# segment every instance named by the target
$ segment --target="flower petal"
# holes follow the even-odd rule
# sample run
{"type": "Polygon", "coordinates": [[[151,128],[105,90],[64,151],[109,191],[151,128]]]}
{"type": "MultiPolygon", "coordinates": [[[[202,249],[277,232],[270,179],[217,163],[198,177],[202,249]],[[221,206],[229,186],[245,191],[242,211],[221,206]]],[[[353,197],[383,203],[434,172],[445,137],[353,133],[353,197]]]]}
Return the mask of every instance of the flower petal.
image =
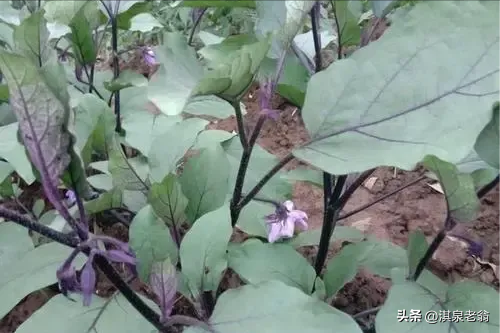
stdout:
{"type": "Polygon", "coordinates": [[[306,221],[308,218],[307,214],[305,212],[298,210],[294,210],[290,212],[289,216],[293,219],[295,224],[299,225],[302,229],[303,230],[307,230],[308,228],[308,224],[306,221]]]}
{"type": "Polygon", "coordinates": [[[84,267],[81,273],[80,278],[80,282],[83,295],[83,306],[89,306],[91,302],[91,298],[95,288],[96,282],[96,274],[92,264],[93,259],[93,255],[91,254],[84,267]]]}
{"type": "Polygon", "coordinates": [[[295,225],[295,221],[294,219],[289,217],[290,218],[287,218],[284,224],[282,230],[281,228],[281,233],[282,237],[287,238],[292,238],[294,234],[295,225]]]}
{"type": "Polygon", "coordinates": [[[269,243],[273,243],[279,239],[281,238],[281,231],[282,227],[281,223],[270,223],[272,224],[268,224],[268,241],[269,243]]]}
{"type": "Polygon", "coordinates": [[[290,213],[293,210],[294,206],[293,202],[289,200],[285,201],[283,204],[287,209],[290,213]]]}

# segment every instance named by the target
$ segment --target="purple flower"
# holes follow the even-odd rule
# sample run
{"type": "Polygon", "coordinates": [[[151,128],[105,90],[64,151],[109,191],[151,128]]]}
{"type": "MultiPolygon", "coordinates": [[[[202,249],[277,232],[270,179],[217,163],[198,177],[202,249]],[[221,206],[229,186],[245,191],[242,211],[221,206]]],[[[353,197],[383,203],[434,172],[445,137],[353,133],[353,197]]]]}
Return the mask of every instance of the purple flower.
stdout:
{"type": "Polygon", "coordinates": [[[71,190],[67,190],[65,194],[66,202],[69,207],[73,206],[76,202],[76,197],[75,192],[71,190]]]}
{"type": "Polygon", "coordinates": [[[93,250],[83,268],[81,273],[80,280],[81,289],[83,296],[83,306],[89,306],[91,302],[91,298],[96,286],[96,275],[95,271],[93,267],[93,261],[95,254],[93,250]]]}
{"type": "Polygon", "coordinates": [[[70,265],[63,265],[57,270],[56,275],[59,282],[59,287],[63,295],[68,296],[68,293],[73,292],[77,292],[81,291],[80,285],[77,279],[76,272],[75,268],[70,265]]]}
{"type": "Polygon", "coordinates": [[[111,237],[105,236],[99,236],[91,235],[90,239],[80,244],[71,254],[57,271],[57,278],[59,282],[59,286],[62,293],[67,297],[69,292],[75,292],[83,294],[83,302],[84,306],[89,306],[91,302],[91,298],[96,286],[96,274],[93,265],[95,255],[99,255],[113,262],[122,263],[129,265],[134,269],[136,262],[135,258],[131,253],[127,244],[111,237]],[[84,250],[90,250],[88,258],[81,271],[80,278],[77,279],[75,268],[72,265],[73,261],[79,252],[84,250]],[[105,244],[117,247],[117,249],[101,250],[97,241],[101,241],[105,244]]]}
{"type": "Polygon", "coordinates": [[[157,64],[155,54],[151,47],[143,47],[142,51],[142,55],[145,62],[148,66],[153,66],[153,65],[157,64]]]}
{"type": "Polygon", "coordinates": [[[308,225],[306,221],[308,217],[306,213],[300,210],[294,210],[294,205],[292,201],[285,201],[283,204],[277,207],[274,213],[265,217],[268,230],[268,242],[273,243],[282,238],[293,238],[295,227],[298,226],[303,230],[308,230],[308,225]]]}
{"type": "Polygon", "coordinates": [[[160,262],[153,264],[150,276],[150,284],[153,290],[160,302],[161,316],[160,320],[164,323],[168,320],[172,311],[177,290],[177,281],[175,268],[168,259],[164,262],[160,262]]]}
{"type": "Polygon", "coordinates": [[[274,84],[272,80],[267,78],[261,81],[259,87],[259,92],[258,96],[259,98],[259,102],[260,112],[276,121],[279,119],[279,110],[273,109],[272,110],[271,103],[274,88],[274,84]]]}

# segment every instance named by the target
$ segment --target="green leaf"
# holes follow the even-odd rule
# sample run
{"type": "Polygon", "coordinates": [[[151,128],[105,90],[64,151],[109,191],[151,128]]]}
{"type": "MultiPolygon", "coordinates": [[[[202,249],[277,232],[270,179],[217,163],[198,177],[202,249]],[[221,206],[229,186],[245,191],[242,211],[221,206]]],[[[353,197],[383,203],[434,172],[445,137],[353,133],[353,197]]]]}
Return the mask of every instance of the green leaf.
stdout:
{"type": "MultiPolygon", "coordinates": [[[[57,243],[52,242],[30,250],[17,257],[8,263],[0,272],[0,292],[2,296],[0,303],[0,317],[4,317],[12,308],[26,296],[32,292],[57,282],[56,271],[63,262],[71,253],[72,249],[57,243]]],[[[84,256],[78,256],[75,265],[77,266],[84,263],[84,256]]]]}
{"type": "Polygon", "coordinates": [[[234,270],[246,283],[257,284],[272,280],[278,280],[290,286],[298,288],[308,295],[312,292],[316,278],[315,271],[305,258],[289,245],[285,244],[265,244],[255,239],[251,239],[241,244],[236,244],[229,248],[228,263],[228,267],[234,270]]]}
{"type": "Polygon", "coordinates": [[[24,146],[17,140],[18,122],[0,127],[0,157],[1,157],[8,161],[19,175],[28,185],[33,183],[36,179],[33,173],[32,167],[24,148],[24,146]]]}
{"type": "Polygon", "coordinates": [[[33,215],[37,218],[39,218],[45,207],[45,203],[44,199],[37,199],[34,204],[32,209],[33,215]]]}
{"type": "Polygon", "coordinates": [[[121,110],[123,117],[122,122],[122,126],[126,133],[124,140],[132,147],[140,151],[143,155],[147,157],[151,148],[151,143],[159,136],[169,131],[172,126],[182,121],[182,116],[167,116],[157,110],[153,111],[154,105],[147,101],[147,87],[130,87],[123,90],[121,94],[121,110]]]}
{"type": "Polygon", "coordinates": [[[225,0],[227,1],[221,0],[181,0],[171,6],[192,7],[216,7],[214,8],[221,7],[242,7],[255,8],[255,0],[225,0]]]}
{"type": "Polygon", "coordinates": [[[455,164],[469,154],[479,133],[491,119],[491,106],[496,97],[489,93],[498,89],[498,60],[499,56],[498,39],[498,16],[493,14],[498,8],[498,3],[474,2],[433,2],[419,2],[403,19],[395,19],[391,26],[378,41],[355,52],[350,58],[335,62],[325,70],[314,75],[309,82],[302,115],[312,141],[293,151],[296,157],[332,174],[345,174],[362,171],[382,165],[390,165],[403,169],[410,170],[429,153],[455,164]],[[461,52],[464,48],[473,52],[461,52]],[[436,121],[437,117],[447,121],[436,121]],[[427,24],[422,24],[422,17],[427,24]]]}
{"type": "MultiPolygon", "coordinates": [[[[16,332],[23,333],[28,333],[36,331],[58,333],[62,333],[73,332],[78,333],[99,332],[103,333],[108,332],[137,333],[135,332],[154,332],[154,327],[143,316],[137,315],[137,310],[127,301],[123,295],[119,294],[109,300],[94,295],[90,307],[83,306],[83,300],[81,295],[74,295],[71,300],[61,294],[53,297],[19,326],[16,332]],[[54,320],[54,314],[57,314],[57,320],[54,320]]],[[[138,294],[147,305],[158,312],[158,306],[153,302],[138,294]]]]}
{"type": "Polygon", "coordinates": [[[171,173],[175,173],[179,161],[194,144],[198,135],[206,126],[209,122],[205,120],[197,118],[189,118],[170,127],[168,131],[157,136],[152,143],[151,148],[148,154],[148,160],[151,178],[156,182],[160,182],[166,176],[171,173]]]}
{"type": "Polygon", "coordinates": [[[408,259],[409,275],[407,276],[412,276],[415,272],[416,267],[420,261],[424,256],[428,248],[428,244],[426,240],[425,236],[421,230],[416,230],[412,232],[409,235],[407,251],[408,259]]]}
{"type": "Polygon", "coordinates": [[[193,147],[193,149],[198,149],[211,148],[216,145],[218,145],[231,139],[237,135],[223,130],[205,130],[199,134],[193,147]]]}
{"type": "Polygon", "coordinates": [[[144,158],[140,157],[128,159],[127,158],[119,142],[120,138],[118,134],[116,134],[109,144],[109,164],[108,169],[113,178],[113,186],[121,189],[132,190],[146,190],[148,187],[146,183],[146,179],[148,172],[147,162],[144,158]]]}
{"type": "MultiPolygon", "coordinates": [[[[335,3],[335,13],[338,24],[338,30],[339,40],[342,47],[355,45],[359,44],[361,36],[361,28],[358,24],[358,17],[355,17],[349,8],[349,1],[340,1],[336,0],[335,3]]],[[[380,2],[385,2],[383,1],[377,1],[380,2]]],[[[372,4],[374,3],[372,0],[372,4]]]]}
{"type": "MultiPolygon", "coordinates": [[[[268,281],[255,286],[249,285],[226,291],[219,297],[210,320],[211,325],[219,333],[246,333],[251,332],[274,333],[278,332],[297,333],[321,333],[334,331],[349,333],[362,333],[361,329],[353,319],[345,313],[330,306],[324,302],[313,297],[308,296],[296,288],[288,286],[280,281],[268,281]]],[[[201,329],[192,327],[185,330],[185,333],[200,333],[205,331],[201,329]]]]}
{"type": "Polygon", "coordinates": [[[221,41],[222,42],[207,45],[202,48],[198,51],[203,58],[203,60],[207,62],[209,69],[215,66],[219,63],[223,63],[229,59],[230,59],[232,53],[239,51],[245,45],[249,45],[259,42],[255,35],[251,34],[239,34],[237,35],[231,35],[221,41]]]}
{"type": "Polygon", "coordinates": [[[84,203],[85,211],[89,214],[95,214],[113,208],[118,208],[122,206],[122,200],[123,192],[120,190],[112,187],[109,191],[102,194],[97,198],[90,201],[84,203]]]}
{"type": "Polygon", "coordinates": [[[288,50],[293,39],[303,27],[304,21],[307,17],[314,3],[310,1],[256,1],[256,7],[258,18],[255,24],[255,31],[258,36],[265,36],[270,33],[274,35],[269,56],[274,59],[279,58],[284,51],[288,50]]]}
{"type": "Polygon", "coordinates": [[[93,28],[90,21],[86,18],[85,12],[86,6],[84,6],[73,18],[70,23],[72,48],[76,60],[79,64],[84,66],[93,64],[96,60],[97,55],[93,35],[93,28]]]}
{"type": "Polygon", "coordinates": [[[440,159],[435,156],[426,156],[423,161],[423,165],[432,172],[436,174],[444,190],[447,202],[449,217],[458,222],[468,222],[474,219],[480,208],[480,203],[476,193],[473,180],[470,174],[464,174],[459,172],[456,166],[440,159]]]}
{"type": "Polygon", "coordinates": [[[0,224],[0,268],[2,272],[7,272],[7,267],[25,254],[34,249],[33,243],[26,228],[15,223],[2,221],[0,224]]]}
{"type": "Polygon", "coordinates": [[[88,5],[89,1],[82,1],[76,0],[74,1],[68,0],[66,1],[49,1],[45,3],[44,7],[45,17],[48,22],[56,22],[60,24],[69,26],[75,16],[79,13],[82,8],[88,5]]]}
{"type": "Polygon", "coordinates": [[[193,91],[193,96],[204,95],[216,95],[228,101],[237,101],[246,92],[252,83],[261,63],[264,59],[269,48],[269,38],[265,38],[255,43],[246,44],[236,51],[233,51],[230,55],[219,60],[213,65],[213,69],[209,70],[193,91]]]}
{"type": "MultiPolygon", "coordinates": [[[[197,96],[190,99],[183,112],[193,115],[197,116],[204,115],[214,117],[220,119],[225,119],[233,115],[235,111],[233,107],[226,101],[218,97],[211,95],[205,96],[197,96]]],[[[242,109],[244,110],[244,106],[241,102],[242,109]]]]}
{"type": "MultiPolygon", "coordinates": [[[[306,231],[301,232],[290,241],[290,245],[296,248],[307,246],[318,246],[320,241],[321,233],[321,229],[310,229],[306,231]]],[[[353,227],[345,226],[337,226],[334,231],[333,235],[330,239],[330,244],[339,240],[346,240],[352,242],[361,241],[364,237],[363,233],[357,229],[353,227]]]]}
{"type": "Polygon", "coordinates": [[[14,29],[14,33],[13,35],[17,50],[21,52],[37,66],[44,64],[55,55],[55,51],[48,42],[49,36],[49,32],[46,25],[46,22],[43,11],[39,11],[32,14],[21,22],[19,26],[14,29]]]}
{"type": "Polygon", "coordinates": [[[237,222],[236,227],[247,234],[253,236],[259,236],[267,239],[268,234],[266,225],[265,220],[265,216],[275,212],[275,208],[273,205],[255,201],[252,201],[244,207],[241,212],[237,222]]]}
{"type": "Polygon", "coordinates": [[[302,181],[311,184],[320,188],[323,188],[323,183],[322,172],[317,170],[302,168],[297,168],[288,171],[281,177],[290,181],[295,181],[293,182],[302,181]]]}
{"type": "Polygon", "coordinates": [[[277,88],[277,92],[295,106],[302,107],[304,103],[308,80],[310,76],[307,70],[300,62],[297,57],[293,56],[291,54],[286,56],[283,74],[279,81],[277,88]]]}
{"type": "Polygon", "coordinates": [[[120,74],[118,78],[109,82],[105,82],[104,87],[111,92],[115,92],[126,88],[133,87],[140,87],[148,85],[148,81],[143,75],[133,71],[129,70],[125,70],[120,72],[120,74]]]}
{"type": "MultiPolygon", "coordinates": [[[[498,292],[486,285],[472,281],[465,281],[456,283],[441,291],[445,295],[437,295],[428,288],[414,282],[405,281],[400,283],[393,285],[389,291],[388,297],[376,317],[375,326],[377,332],[390,332],[394,331],[404,333],[438,333],[445,332],[462,333],[471,332],[492,333],[497,331],[500,322],[498,313],[499,303],[498,292]],[[486,311],[489,319],[481,322],[478,318],[485,318],[478,316],[478,311],[486,311]],[[435,323],[425,318],[428,313],[434,314],[437,319],[435,323]],[[421,314],[421,320],[410,320],[419,316],[409,316],[414,311],[421,314]],[[449,319],[444,318],[444,314],[449,314],[449,319]],[[451,320],[457,316],[459,320],[451,320]],[[408,316],[404,321],[404,315],[408,316]]],[[[435,276],[433,280],[438,280],[435,276]]]]}
{"type": "Polygon", "coordinates": [[[185,219],[184,211],[188,205],[188,201],[182,191],[177,178],[174,174],[169,174],[163,179],[161,183],[154,183],[151,187],[148,200],[153,209],[158,216],[162,218],[162,220],[170,226],[178,229],[185,219]]]}
{"type": "Polygon", "coordinates": [[[188,202],[186,213],[188,220],[192,222],[196,221],[200,216],[217,209],[225,203],[227,194],[229,190],[228,184],[228,180],[230,168],[227,157],[223,149],[218,145],[203,149],[201,153],[197,156],[192,157],[188,160],[180,177],[179,181],[182,187],[182,192],[186,195],[188,202]]]}
{"type": "Polygon", "coordinates": [[[137,268],[140,279],[144,282],[148,283],[152,265],[155,262],[164,261],[168,257],[175,266],[178,259],[178,253],[176,245],[167,226],[154,212],[151,206],[147,205],[139,211],[132,221],[129,231],[129,243],[137,258],[137,268]]]}
{"type": "Polygon", "coordinates": [[[181,113],[186,105],[193,89],[194,89],[203,75],[203,70],[197,59],[194,49],[188,46],[186,39],[181,33],[166,33],[163,38],[165,39],[164,45],[158,47],[154,50],[157,57],[157,61],[161,64],[160,66],[149,82],[148,93],[149,100],[162,112],[167,115],[177,115],[181,113]]]}
{"type": "MultiPolygon", "coordinates": [[[[473,180],[476,191],[492,181],[499,173],[498,169],[493,168],[478,156],[475,150],[472,150],[470,154],[465,158],[456,164],[458,170],[463,173],[470,173],[473,180]]],[[[476,143],[477,146],[477,140],[476,143]]]]}
{"type": "Polygon", "coordinates": [[[139,31],[143,33],[149,32],[153,30],[155,28],[163,28],[163,26],[154,16],[149,13],[140,13],[132,17],[132,18],[130,22],[131,25],[129,31],[139,31]]]}
{"type": "MultiPolygon", "coordinates": [[[[112,111],[106,103],[95,95],[93,94],[84,94],[79,100],[78,105],[74,108],[75,112],[75,121],[76,141],[75,145],[82,153],[92,139],[93,134],[95,131],[105,112],[112,113],[112,111]]],[[[87,163],[91,161],[89,157],[88,159],[84,159],[87,163]]]]}
{"type": "Polygon", "coordinates": [[[329,297],[333,296],[348,282],[354,278],[357,273],[359,268],[364,267],[374,274],[384,277],[391,277],[391,269],[400,267],[406,268],[408,264],[407,255],[404,249],[389,242],[371,239],[361,242],[347,245],[327,263],[326,271],[324,275],[324,279],[327,295],[329,297]]]}
{"type": "Polygon", "coordinates": [[[500,168],[499,159],[499,104],[500,103],[496,102],[493,108],[493,116],[491,120],[480,133],[476,141],[474,148],[478,155],[491,166],[498,170],[500,168]]]}
{"type": "Polygon", "coordinates": [[[180,248],[180,259],[183,273],[188,279],[190,284],[201,291],[215,291],[217,288],[222,277],[222,273],[227,267],[227,254],[226,252],[232,232],[229,209],[228,205],[225,205],[216,210],[209,212],[198,219],[189,230],[183,239],[180,248]]]}
{"type": "MultiPolygon", "coordinates": [[[[243,193],[247,193],[261,180],[263,176],[279,162],[279,159],[256,144],[253,149],[252,154],[247,171],[243,188],[243,193]]],[[[282,178],[284,171],[279,171],[275,176],[269,180],[259,193],[259,197],[267,198],[279,201],[283,201],[291,197],[292,187],[289,182],[282,178]]],[[[221,144],[226,152],[231,168],[229,178],[229,188],[233,190],[237,173],[243,150],[238,138],[235,137],[221,144]]]]}

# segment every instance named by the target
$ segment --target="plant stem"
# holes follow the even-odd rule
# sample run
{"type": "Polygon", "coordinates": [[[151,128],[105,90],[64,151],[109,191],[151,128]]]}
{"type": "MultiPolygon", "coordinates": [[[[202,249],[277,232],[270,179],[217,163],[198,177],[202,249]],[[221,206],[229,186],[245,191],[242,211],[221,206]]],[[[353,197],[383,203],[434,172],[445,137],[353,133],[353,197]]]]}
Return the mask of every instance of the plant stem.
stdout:
{"type": "MultiPolygon", "coordinates": [[[[245,146],[246,139],[243,139],[240,135],[240,140],[242,140],[243,151],[236,179],[235,186],[230,204],[231,223],[233,227],[236,225],[241,210],[253,197],[257,192],[252,194],[254,195],[248,199],[245,204],[240,203],[243,186],[245,177],[249,164],[252,151],[267,116],[263,114],[261,114],[246,145],[245,146]]],[[[283,69],[287,51],[285,49],[282,53],[278,61],[274,78],[271,83],[271,97],[272,97],[277,86],[278,81],[281,76],[283,69]]],[[[233,102],[233,107],[235,107],[236,115],[238,122],[238,130],[245,135],[243,120],[240,109],[240,115],[238,118],[238,110],[233,102]]],[[[238,105],[239,109],[239,101],[237,101],[238,105]]],[[[273,172],[276,173],[279,169],[273,172]]],[[[268,178],[265,182],[269,180],[268,178]]]]}
{"type": "Polygon", "coordinates": [[[214,309],[215,305],[215,301],[213,295],[211,291],[204,291],[201,295],[201,297],[205,314],[206,319],[208,320],[212,313],[214,309]]]}
{"type": "Polygon", "coordinates": [[[320,5],[318,1],[316,1],[312,8],[310,12],[312,29],[313,39],[315,51],[315,71],[316,73],[322,70],[321,41],[321,36],[319,33],[319,15],[320,5]]]}
{"type": "Polygon", "coordinates": [[[238,134],[240,141],[241,144],[243,148],[243,151],[247,150],[249,145],[246,136],[241,108],[240,102],[238,101],[237,101],[232,103],[232,105],[235,111],[235,115],[237,122],[238,134]]]}
{"type": "Polygon", "coordinates": [[[62,233],[55,230],[49,227],[44,225],[37,222],[32,218],[28,216],[21,214],[14,210],[8,209],[0,205],[0,217],[2,217],[9,221],[13,222],[53,240],[61,244],[74,248],[78,246],[79,241],[78,239],[67,234],[62,233]]]}
{"type": "Polygon", "coordinates": [[[337,53],[337,58],[339,61],[342,57],[342,41],[341,37],[342,37],[343,30],[340,26],[336,12],[336,8],[335,3],[334,1],[330,1],[330,2],[332,6],[332,10],[334,17],[335,22],[337,30],[337,46],[338,44],[337,53]]]}
{"type": "Polygon", "coordinates": [[[364,317],[375,313],[379,311],[382,307],[383,306],[378,306],[360,312],[352,316],[353,319],[356,319],[364,317]]]}
{"type": "Polygon", "coordinates": [[[408,187],[413,185],[421,181],[426,178],[426,176],[422,176],[400,187],[395,190],[380,197],[366,204],[354,209],[353,210],[339,216],[338,220],[342,220],[347,218],[360,212],[376,204],[397,193],[408,187]]]}
{"type": "Polygon", "coordinates": [[[324,210],[323,221],[321,232],[319,247],[314,266],[315,268],[316,275],[319,276],[321,272],[325,262],[327,255],[331,236],[335,227],[338,215],[339,210],[337,207],[338,199],[340,198],[347,176],[343,175],[338,177],[333,191],[331,195],[328,200],[328,203],[324,210]]]}
{"type": "Polygon", "coordinates": [[[248,193],[240,202],[237,208],[240,210],[246,206],[259,192],[271,178],[289,162],[294,159],[293,153],[289,153],[276,164],[248,193]]]}
{"type": "Polygon", "coordinates": [[[498,185],[499,181],[499,177],[497,174],[497,177],[491,182],[483,187],[477,192],[477,196],[481,199],[490,191],[498,185]]]}
{"type": "MultiPolygon", "coordinates": [[[[188,41],[188,45],[192,46],[191,45],[193,40],[194,34],[198,26],[201,22],[201,20],[207,9],[208,8],[203,8],[201,13],[198,16],[195,21],[190,33],[188,41]]],[[[193,8],[193,10],[196,10],[196,8],[193,8]]]]}
{"type": "MultiPolygon", "coordinates": [[[[338,198],[337,208],[339,211],[343,209],[345,205],[348,201],[352,195],[364,182],[370,175],[374,172],[375,168],[372,168],[362,173],[348,188],[344,191],[339,199],[338,198]]],[[[346,174],[346,178],[347,180],[347,176],[346,174]]]]}
{"type": "MultiPolygon", "coordinates": [[[[120,72],[118,50],[118,29],[116,16],[114,14],[110,14],[111,29],[112,35],[112,41],[111,39],[112,44],[113,64],[113,79],[115,80],[119,78],[120,72]]],[[[114,101],[114,110],[116,118],[116,122],[115,129],[116,132],[121,133],[122,131],[121,121],[120,102],[120,91],[118,90],[113,93],[114,101]]]]}

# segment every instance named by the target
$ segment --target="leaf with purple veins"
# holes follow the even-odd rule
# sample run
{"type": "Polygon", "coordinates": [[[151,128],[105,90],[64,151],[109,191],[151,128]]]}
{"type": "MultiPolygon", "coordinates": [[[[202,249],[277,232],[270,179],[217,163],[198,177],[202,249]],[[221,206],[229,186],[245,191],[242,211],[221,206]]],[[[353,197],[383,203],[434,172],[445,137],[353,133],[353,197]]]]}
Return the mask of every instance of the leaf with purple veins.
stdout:
{"type": "Polygon", "coordinates": [[[55,62],[48,62],[40,69],[29,59],[21,55],[5,52],[0,52],[0,70],[5,76],[9,85],[10,103],[19,124],[19,136],[27,151],[31,161],[40,174],[46,196],[56,209],[66,218],[70,215],[64,213],[68,210],[62,205],[62,199],[57,190],[58,183],[65,170],[69,168],[72,184],[77,184],[78,190],[84,188],[80,184],[85,181],[83,167],[77,155],[72,148],[74,140],[72,133],[68,130],[68,125],[71,115],[69,104],[69,96],[66,89],[66,83],[62,67],[55,62]]]}
{"type": "Polygon", "coordinates": [[[161,321],[166,322],[170,316],[174,305],[177,288],[176,270],[168,258],[164,261],[154,263],[150,275],[150,284],[160,303],[161,315],[161,321]]]}

